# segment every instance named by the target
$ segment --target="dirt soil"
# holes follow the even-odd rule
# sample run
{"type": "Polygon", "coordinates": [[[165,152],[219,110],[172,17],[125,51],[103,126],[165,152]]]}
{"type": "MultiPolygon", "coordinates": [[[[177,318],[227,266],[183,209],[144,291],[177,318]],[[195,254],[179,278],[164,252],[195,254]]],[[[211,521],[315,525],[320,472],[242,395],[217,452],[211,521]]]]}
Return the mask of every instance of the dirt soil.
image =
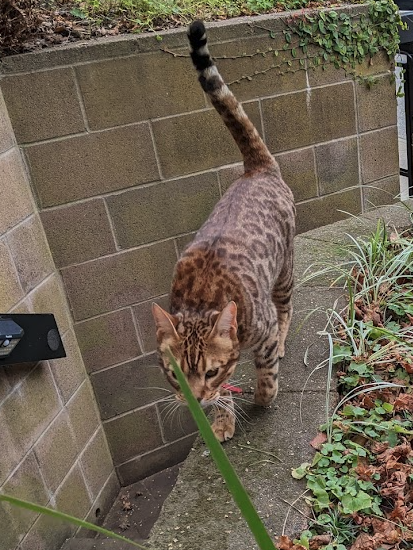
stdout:
{"type": "MultiPolygon", "coordinates": [[[[79,9],[79,4],[72,0],[0,0],[0,57],[33,51],[78,41],[130,33],[138,33],[144,31],[158,31],[187,25],[188,22],[177,16],[172,16],[153,21],[150,29],[136,23],[129,14],[114,8],[103,16],[92,18],[85,17],[79,9]]],[[[339,0],[332,2],[328,0],[309,0],[306,7],[310,9],[321,6],[328,7],[343,2],[339,0]]],[[[273,9],[267,10],[267,13],[283,11],[283,2],[278,2],[273,9]]],[[[226,15],[215,15],[211,14],[205,19],[209,20],[226,19],[226,15]]],[[[255,15],[247,9],[239,15],[255,15]]]]}

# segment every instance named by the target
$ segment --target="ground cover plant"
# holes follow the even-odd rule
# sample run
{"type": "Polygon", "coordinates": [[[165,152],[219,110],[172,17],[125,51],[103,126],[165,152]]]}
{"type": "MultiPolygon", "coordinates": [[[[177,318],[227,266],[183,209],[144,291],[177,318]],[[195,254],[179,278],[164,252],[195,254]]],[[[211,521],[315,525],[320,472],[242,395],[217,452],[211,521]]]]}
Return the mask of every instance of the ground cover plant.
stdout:
{"type": "MultiPolygon", "coordinates": [[[[339,277],[344,278],[349,300],[344,311],[339,312],[334,309],[328,311],[328,327],[324,334],[330,339],[329,369],[334,364],[338,366],[337,376],[341,398],[333,413],[311,444],[318,450],[311,464],[305,463],[293,471],[294,478],[305,478],[310,496],[305,495],[313,514],[309,522],[309,529],[296,542],[281,536],[279,550],[399,550],[413,547],[413,264],[413,243],[411,230],[403,235],[387,231],[382,223],[368,240],[352,239],[350,272],[339,277]]],[[[330,268],[322,270],[324,276],[330,268]]]]}
{"type": "Polygon", "coordinates": [[[244,15],[251,15],[301,9],[325,8],[339,5],[363,3],[362,0],[202,0],[113,0],[3,0],[0,4],[0,55],[8,55],[30,51],[59,44],[103,36],[146,31],[156,31],[179,26],[187,26],[189,22],[197,18],[207,21],[224,19],[244,15]]]}

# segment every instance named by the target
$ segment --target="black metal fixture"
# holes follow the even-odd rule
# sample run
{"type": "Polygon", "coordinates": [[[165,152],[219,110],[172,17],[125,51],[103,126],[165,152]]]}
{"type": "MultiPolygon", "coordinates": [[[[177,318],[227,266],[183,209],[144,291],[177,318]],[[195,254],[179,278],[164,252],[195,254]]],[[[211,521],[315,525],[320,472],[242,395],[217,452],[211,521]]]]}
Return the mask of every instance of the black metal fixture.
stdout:
{"type": "Polygon", "coordinates": [[[0,366],[28,362],[35,362],[43,360],[61,358],[66,356],[65,350],[58,330],[56,322],[53,314],[0,314],[0,366]]]}

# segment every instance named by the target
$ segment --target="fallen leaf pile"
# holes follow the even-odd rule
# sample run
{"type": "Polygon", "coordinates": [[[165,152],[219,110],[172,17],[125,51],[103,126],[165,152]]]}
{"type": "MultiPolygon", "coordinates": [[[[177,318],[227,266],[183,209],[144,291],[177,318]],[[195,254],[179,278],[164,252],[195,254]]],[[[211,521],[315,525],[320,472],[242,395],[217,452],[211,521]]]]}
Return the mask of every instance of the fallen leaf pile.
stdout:
{"type": "Polygon", "coordinates": [[[380,548],[384,550],[397,550],[407,541],[413,541],[413,451],[411,442],[404,438],[401,444],[391,448],[388,443],[376,443],[372,445],[372,452],[376,454],[377,461],[373,464],[360,463],[356,470],[361,479],[372,480],[374,475],[379,475],[379,480],[375,484],[381,496],[385,497],[386,504],[383,508],[386,517],[382,519],[354,513],[356,523],[367,530],[359,535],[350,550],[376,550],[380,548]]]}

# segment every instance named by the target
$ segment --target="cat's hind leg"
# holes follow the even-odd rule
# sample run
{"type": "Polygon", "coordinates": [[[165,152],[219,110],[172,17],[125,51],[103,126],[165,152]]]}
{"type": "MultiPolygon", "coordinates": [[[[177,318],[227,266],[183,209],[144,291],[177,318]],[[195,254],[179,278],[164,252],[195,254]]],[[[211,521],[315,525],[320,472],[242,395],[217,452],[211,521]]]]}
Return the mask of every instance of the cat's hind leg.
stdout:
{"type": "Polygon", "coordinates": [[[293,280],[293,265],[292,258],[286,262],[283,271],[273,287],[272,296],[272,300],[277,309],[278,327],[279,336],[278,337],[278,355],[281,359],[285,354],[285,342],[291,322],[293,310],[292,300],[293,280]]]}
{"type": "Polygon", "coordinates": [[[257,375],[257,384],[254,398],[256,404],[263,406],[269,406],[277,396],[278,390],[278,381],[279,359],[278,349],[279,343],[279,333],[276,312],[272,315],[272,321],[268,323],[265,334],[258,343],[252,347],[255,357],[255,363],[257,375]]]}

